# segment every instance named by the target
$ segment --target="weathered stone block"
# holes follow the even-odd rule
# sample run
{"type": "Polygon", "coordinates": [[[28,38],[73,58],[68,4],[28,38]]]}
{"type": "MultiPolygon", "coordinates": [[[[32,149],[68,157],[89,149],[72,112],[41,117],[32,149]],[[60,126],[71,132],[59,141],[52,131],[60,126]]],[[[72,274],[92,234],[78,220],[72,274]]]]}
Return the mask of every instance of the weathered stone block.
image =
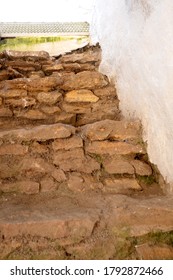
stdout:
{"type": "Polygon", "coordinates": [[[4,98],[15,98],[17,97],[22,98],[27,96],[27,91],[24,89],[9,89],[3,88],[5,89],[1,89],[0,92],[0,96],[4,98]]]}
{"type": "Polygon", "coordinates": [[[65,103],[65,101],[62,105],[62,109],[66,112],[68,113],[79,114],[85,114],[90,115],[91,111],[91,106],[90,104],[80,103],[81,104],[75,103],[77,104],[69,103],[65,103]]]}
{"type": "Polygon", "coordinates": [[[37,109],[33,110],[35,109],[31,109],[25,112],[26,111],[16,111],[15,109],[14,114],[17,118],[24,118],[32,120],[43,120],[47,118],[46,114],[45,114],[39,110],[37,109]]]}
{"type": "Polygon", "coordinates": [[[52,145],[54,151],[60,150],[65,149],[63,150],[68,150],[76,148],[79,148],[83,147],[83,143],[82,139],[78,136],[73,136],[73,137],[66,139],[58,139],[53,142],[52,145]]]}
{"type": "Polygon", "coordinates": [[[58,182],[62,182],[67,180],[67,178],[64,172],[63,171],[63,170],[55,168],[54,168],[51,173],[51,176],[58,182]]]}
{"type": "Polygon", "coordinates": [[[82,89],[84,90],[74,90],[67,93],[66,94],[64,99],[65,101],[70,103],[79,102],[85,103],[86,102],[94,103],[98,101],[100,99],[91,92],[93,91],[82,89]]]}
{"type": "Polygon", "coordinates": [[[12,99],[14,98],[7,99],[5,100],[5,104],[8,105],[12,106],[13,107],[21,107],[25,108],[35,105],[36,103],[35,99],[31,97],[23,97],[20,99],[12,99]]]}
{"type": "Polygon", "coordinates": [[[28,147],[23,145],[17,144],[7,144],[5,145],[1,145],[0,148],[0,155],[25,155],[28,151],[28,147]]]}
{"type": "Polygon", "coordinates": [[[110,174],[134,174],[134,169],[132,165],[127,161],[123,159],[120,158],[110,157],[104,160],[103,161],[103,165],[105,169],[106,172],[110,174]]]}
{"type": "Polygon", "coordinates": [[[67,138],[71,136],[71,135],[75,133],[75,129],[73,126],[62,124],[54,124],[50,125],[40,125],[40,126],[28,129],[21,129],[2,131],[0,133],[0,138],[5,138],[10,140],[25,141],[35,140],[40,141],[45,141],[50,139],[67,138]]]}
{"type": "Polygon", "coordinates": [[[57,91],[52,91],[54,92],[41,92],[37,95],[37,99],[40,103],[49,104],[47,105],[52,105],[56,103],[62,99],[62,95],[61,93],[57,91]]]}
{"type": "Polygon", "coordinates": [[[49,53],[45,51],[20,51],[6,50],[4,53],[7,58],[15,60],[16,59],[22,59],[31,58],[33,60],[45,60],[49,59],[49,53]]]}
{"type": "Polygon", "coordinates": [[[143,162],[139,160],[134,160],[130,162],[133,166],[135,170],[135,173],[141,176],[148,176],[152,175],[152,170],[150,166],[144,162],[143,162]]]}
{"type": "Polygon", "coordinates": [[[2,104],[2,98],[0,96],[0,107],[2,104]]]}
{"type": "Polygon", "coordinates": [[[94,94],[99,97],[101,98],[104,97],[117,97],[117,95],[115,87],[113,86],[107,85],[109,86],[107,86],[103,88],[94,90],[94,94]]]}
{"type": "Polygon", "coordinates": [[[99,169],[100,167],[100,165],[93,159],[89,157],[85,157],[83,151],[83,149],[79,148],[78,149],[74,149],[69,151],[59,151],[59,152],[54,154],[54,159],[53,163],[58,166],[65,171],[75,171],[87,173],[91,173],[94,171],[99,169]]]}
{"type": "Polygon", "coordinates": [[[33,92],[38,92],[42,91],[46,92],[54,90],[59,86],[62,85],[63,81],[60,75],[57,74],[57,75],[47,77],[31,79],[27,79],[27,87],[28,91],[33,92]]]}
{"type": "Polygon", "coordinates": [[[0,117],[12,117],[13,116],[13,112],[8,108],[0,108],[0,117]]]}
{"type": "Polygon", "coordinates": [[[76,74],[77,75],[66,77],[62,86],[60,87],[64,90],[85,89],[91,89],[100,88],[106,86],[108,83],[107,78],[106,80],[105,76],[98,72],[94,71],[85,71],[81,72],[76,74]]]}
{"type": "Polygon", "coordinates": [[[135,145],[123,142],[110,142],[106,140],[107,141],[97,141],[89,143],[86,147],[86,152],[90,153],[104,155],[102,154],[114,155],[119,154],[117,155],[121,155],[140,154],[145,154],[145,152],[144,148],[140,145],[135,145]]]}
{"type": "Polygon", "coordinates": [[[60,123],[67,124],[75,126],[76,122],[76,114],[73,114],[62,112],[58,115],[55,115],[54,118],[54,122],[56,123],[60,123]]]}
{"type": "Polygon", "coordinates": [[[41,180],[40,184],[41,188],[40,191],[42,192],[46,192],[55,191],[57,188],[57,183],[55,182],[54,181],[52,178],[43,178],[45,179],[41,180]]]}
{"type": "Polygon", "coordinates": [[[54,63],[51,65],[43,65],[43,67],[42,68],[46,75],[51,74],[54,72],[59,72],[57,71],[63,70],[63,68],[62,64],[58,63],[54,63]]]}
{"type": "Polygon", "coordinates": [[[61,109],[57,106],[44,106],[39,109],[42,111],[46,114],[51,115],[56,114],[61,112],[61,109]]]}
{"type": "Polygon", "coordinates": [[[109,139],[112,140],[118,140],[123,141],[127,140],[127,141],[131,142],[135,141],[136,142],[140,140],[141,138],[140,123],[138,122],[119,121],[109,120],[104,120],[102,121],[96,122],[92,124],[87,125],[83,127],[82,133],[85,137],[89,138],[90,141],[103,140],[109,139]]]}
{"type": "Polygon", "coordinates": [[[107,193],[124,194],[128,193],[129,190],[133,190],[140,191],[143,189],[141,187],[135,179],[130,179],[126,178],[116,179],[106,178],[104,182],[104,186],[103,191],[107,193]]]}
{"type": "Polygon", "coordinates": [[[33,181],[25,180],[27,181],[23,180],[25,181],[21,181],[13,183],[0,184],[0,190],[5,193],[14,192],[22,193],[27,194],[35,194],[39,192],[39,183],[33,181]]]}

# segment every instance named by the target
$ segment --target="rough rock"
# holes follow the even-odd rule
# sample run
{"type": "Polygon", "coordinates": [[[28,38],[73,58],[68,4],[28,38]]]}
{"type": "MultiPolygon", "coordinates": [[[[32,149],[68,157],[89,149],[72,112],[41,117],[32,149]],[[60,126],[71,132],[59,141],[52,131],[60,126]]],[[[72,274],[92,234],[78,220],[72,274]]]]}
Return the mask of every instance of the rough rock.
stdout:
{"type": "Polygon", "coordinates": [[[52,74],[53,72],[57,72],[61,70],[63,70],[63,68],[62,64],[58,63],[54,63],[53,65],[43,65],[43,67],[42,68],[45,74],[48,75],[52,74]]]}
{"type": "Polygon", "coordinates": [[[91,90],[96,88],[100,88],[106,86],[108,83],[107,78],[106,80],[105,76],[98,72],[94,71],[82,71],[84,72],[77,73],[77,74],[73,76],[69,76],[68,78],[64,79],[64,81],[63,85],[59,86],[64,90],[66,90],[68,91],[76,89],[87,89],[91,90]]]}
{"type": "Polygon", "coordinates": [[[111,86],[109,85],[103,88],[94,90],[94,94],[99,97],[112,97],[116,98],[117,96],[116,90],[114,86],[111,86]]]}
{"type": "Polygon", "coordinates": [[[27,87],[28,91],[33,92],[37,92],[42,91],[46,92],[54,90],[59,86],[62,85],[63,81],[60,75],[57,74],[57,75],[47,77],[39,78],[35,78],[34,81],[31,79],[27,79],[27,87]]]}
{"type": "Polygon", "coordinates": [[[54,159],[53,163],[61,168],[62,170],[67,171],[75,171],[87,173],[91,173],[94,171],[99,169],[100,167],[100,165],[93,159],[89,157],[85,157],[84,154],[83,149],[79,148],[78,148],[68,151],[63,150],[58,152],[54,154],[54,159]]]}
{"type": "Polygon", "coordinates": [[[95,123],[84,126],[82,132],[84,136],[85,137],[89,138],[90,141],[103,140],[108,140],[106,139],[115,140],[119,140],[124,141],[126,140],[130,142],[140,140],[141,135],[140,130],[140,123],[138,122],[118,121],[110,120],[102,120],[104,121],[95,122],[95,123]]]}
{"type": "Polygon", "coordinates": [[[65,149],[63,150],[68,150],[77,148],[81,148],[83,147],[83,143],[82,139],[78,136],[74,136],[66,139],[58,139],[53,142],[52,145],[54,151],[60,150],[65,149]]]}
{"type": "Polygon", "coordinates": [[[50,115],[57,114],[58,112],[58,115],[61,111],[61,109],[57,106],[44,106],[40,108],[41,111],[46,114],[50,115]]]}
{"type": "Polygon", "coordinates": [[[103,165],[105,169],[106,172],[110,174],[134,174],[134,169],[133,167],[128,161],[121,158],[111,157],[110,157],[103,160],[103,165]]]}
{"type": "Polygon", "coordinates": [[[20,51],[6,50],[4,53],[5,56],[10,59],[17,59],[24,58],[22,59],[30,58],[34,60],[45,60],[49,59],[49,53],[45,51],[41,51],[37,52],[39,51],[26,52],[20,51]]]}
{"type": "Polygon", "coordinates": [[[62,124],[54,124],[50,125],[43,125],[36,127],[28,129],[21,129],[2,131],[0,133],[0,138],[5,138],[11,140],[15,139],[17,141],[31,141],[29,140],[45,141],[51,139],[66,138],[70,137],[75,132],[75,128],[71,126],[62,124]]]}
{"type": "Polygon", "coordinates": [[[56,123],[60,123],[67,124],[75,126],[76,122],[76,114],[74,114],[62,112],[61,114],[55,116],[54,121],[56,123]]]}
{"type": "Polygon", "coordinates": [[[62,63],[77,63],[75,62],[83,64],[92,62],[92,63],[100,61],[101,57],[101,55],[100,51],[95,51],[97,52],[89,51],[91,52],[82,53],[74,54],[76,53],[70,54],[65,55],[58,60],[62,63]]]}
{"type": "Polygon", "coordinates": [[[12,111],[8,108],[0,108],[0,117],[12,117],[13,115],[12,111]]]}
{"type": "Polygon", "coordinates": [[[140,145],[135,145],[124,142],[110,142],[106,140],[107,141],[95,141],[87,144],[85,149],[87,153],[98,154],[102,155],[106,154],[111,155],[120,155],[141,154],[145,154],[145,152],[144,148],[140,145]]]}
{"type": "Polygon", "coordinates": [[[27,95],[27,91],[24,89],[10,89],[12,90],[8,89],[4,88],[5,89],[1,89],[0,92],[0,96],[6,98],[13,98],[20,97],[18,98],[22,97],[26,97],[27,95]]]}
{"type": "Polygon", "coordinates": [[[14,115],[18,118],[24,118],[32,120],[43,120],[47,118],[46,114],[45,114],[39,110],[37,109],[31,109],[27,111],[19,111],[15,110],[14,113],[14,115]]]}
{"type": "Polygon", "coordinates": [[[24,97],[20,99],[12,99],[14,98],[7,99],[5,100],[5,104],[13,107],[19,107],[26,108],[32,106],[36,104],[36,100],[34,98],[30,97],[24,97]]]}
{"type": "Polygon", "coordinates": [[[90,116],[91,110],[90,104],[86,104],[84,103],[80,104],[76,103],[77,104],[69,103],[65,103],[65,101],[62,105],[62,109],[66,112],[76,114],[87,114],[87,115],[89,114],[90,116]]]}
{"type": "Polygon", "coordinates": [[[128,194],[129,189],[130,190],[137,191],[141,191],[142,189],[141,187],[136,180],[136,179],[121,178],[119,179],[108,178],[104,180],[104,186],[103,190],[105,193],[122,194],[128,194]]]}
{"type": "Polygon", "coordinates": [[[135,173],[141,176],[148,176],[152,175],[152,170],[150,166],[146,163],[139,160],[134,160],[130,162],[133,166],[135,170],[135,173]]]}
{"type": "Polygon", "coordinates": [[[66,92],[65,99],[63,99],[67,102],[71,103],[78,102],[96,102],[100,99],[91,92],[93,91],[82,89],[84,90],[74,90],[67,93],[66,92]]]}
{"type": "Polygon", "coordinates": [[[62,182],[67,180],[65,173],[64,174],[63,170],[55,168],[54,168],[51,173],[51,176],[58,182],[62,182]]]}
{"type": "Polygon", "coordinates": [[[57,91],[52,91],[54,92],[41,92],[37,95],[37,99],[40,103],[44,103],[50,105],[52,105],[56,103],[61,100],[62,96],[62,94],[61,93],[57,91]]]}
{"type": "Polygon", "coordinates": [[[55,191],[57,188],[57,183],[51,178],[45,178],[41,180],[40,183],[41,188],[40,191],[42,192],[46,192],[55,191]]]}
{"type": "Polygon", "coordinates": [[[173,250],[172,246],[164,245],[163,244],[159,246],[160,245],[151,245],[147,243],[144,244],[138,245],[135,246],[135,248],[137,253],[140,260],[172,260],[173,258],[173,250]]]}
{"type": "Polygon", "coordinates": [[[0,184],[0,191],[5,192],[3,193],[17,192],[27,194],[35,194],[39,192],[39,183],[32,181],[18,181],[20,182],[10,183],[0,184]]]}
{"type": "Polygon", "coordinates": [[[0,148],[0,155],[24,155],[28,152],[28,148],[29,147],[25,146],[18,144],[4,144],[6,145],[1,145],[0,148]]]}

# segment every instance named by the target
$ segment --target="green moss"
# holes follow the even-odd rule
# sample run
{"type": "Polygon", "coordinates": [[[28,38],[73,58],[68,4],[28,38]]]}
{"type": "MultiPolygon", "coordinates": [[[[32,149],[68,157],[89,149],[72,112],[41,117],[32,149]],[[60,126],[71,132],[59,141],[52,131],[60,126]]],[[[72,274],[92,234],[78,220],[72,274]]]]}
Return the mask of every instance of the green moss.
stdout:
{"type": "Polygon", "coordinates": [[[154,176],[153,175],[149,176],[141,176],[137,175],[137,178],[139,182],[140,184],[140,182],[148,185],[151,185],[156,182],[156,180],[154,176]]]}

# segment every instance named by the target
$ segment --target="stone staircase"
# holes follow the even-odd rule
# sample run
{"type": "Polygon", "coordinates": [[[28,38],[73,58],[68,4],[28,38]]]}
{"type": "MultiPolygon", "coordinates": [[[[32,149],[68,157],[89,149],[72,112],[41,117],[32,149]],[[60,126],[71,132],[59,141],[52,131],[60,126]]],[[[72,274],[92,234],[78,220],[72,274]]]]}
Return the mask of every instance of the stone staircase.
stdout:
{"type": "Polygon", "coordinates": [[[162,250],[162,258],[172,258],[173,252],[168,241],[159,241],[156,249],[149,234],[166,232],[168,236],[172,236],[173,227],[172,198],[165,196],[158,182],[157,172],[148,159],[145,144],[142,140],[141,124],[137,121],[128,121],[123,119],[118,108],[119,103],[114,86],[109,81],[107,77],[98,72],[98,68],[101,58],[101,49],[97,46],[88,47],[57,57],[51,57],[45,52],[21,52],[7,51],[0,54],[0,241],[0,259],[90,259],[153,258],[159,255],[157,250],[162,250]],[[146,253],[146,246],[142,250],[145,236],[150,250],[150,257],[146,253]]]}

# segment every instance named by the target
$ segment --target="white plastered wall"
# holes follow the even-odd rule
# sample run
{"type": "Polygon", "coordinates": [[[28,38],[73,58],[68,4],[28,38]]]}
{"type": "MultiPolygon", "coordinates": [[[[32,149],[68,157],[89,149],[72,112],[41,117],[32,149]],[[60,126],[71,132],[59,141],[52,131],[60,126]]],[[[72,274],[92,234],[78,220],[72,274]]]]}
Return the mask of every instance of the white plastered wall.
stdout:
{"type": "Polygon", "coordinates": [[[156,164],[167,182],[173,184],[173,0],[95,0],[91,30],[91,35],[93,43],[99,42],[102,49],[102,61],[100,70],[114,80],[116,85],[120,102],[120,108],[124,116],[130,118],[137,118],[141,119],[144,130],[144,139],[147,143],[149,156],[152,163],[156,164]]]}

